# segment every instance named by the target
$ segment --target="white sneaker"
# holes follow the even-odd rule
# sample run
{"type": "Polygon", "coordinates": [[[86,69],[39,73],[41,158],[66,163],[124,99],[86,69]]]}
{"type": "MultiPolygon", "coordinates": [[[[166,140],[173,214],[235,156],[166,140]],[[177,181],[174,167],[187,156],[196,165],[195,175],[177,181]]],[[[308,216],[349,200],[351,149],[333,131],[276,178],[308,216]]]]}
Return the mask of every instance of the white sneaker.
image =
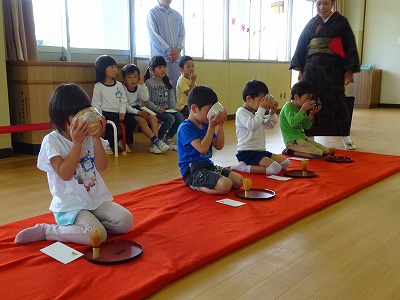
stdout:
{"type": "MultiPolygon", "coordinates": [[[[125,146],[125,149],[127,153],[131,153],[132,151],[128,145],[127,143],[125,146]]],[[[122,140],[119,140],[118,145],[118,146],[122,151],[123,147],[122,140]]]]}
{"type": "Polygon", "coordinates": [[[114,154],[110,146],[110,144],[107,144],[107,146],[105,148],[106,153],[109,155],[114,155],[114,154]]]}
{"type": "Polygon", "coordinates": [[[172,139],[166,139],[165,142],[169,147],[169,150],[177,151],[177,146],[173,141],[172,139]]]}
{"type": "Polygon", "coordinates": [[[157,145],[153,144],[152,144],[150,148],[150,152],[156,154],[160,154],[164,152],[158,148],[157,145]]]}
{"type": "Polygon", "coordinates": [[[169,149],[169,145],[168,145],[161,140],[159,138],[155,143],[156,146],[163,152],[168,151],[169,149]]]}
{"type": "Polygon", "coordinates": [[[128,145],[127,143],[126,146],[126,151],[127,153],[131,153],[133,151],[128,145]]]}
{"type": "Polygon", "coordinates": [[[346,150],[355,150],[356,148],[356,146],[352,140],[350,136],[346,136],[342,137],[342,138],[345,149],[346,150]]]}
{"type": "Polygon", "coordinates": [[[344,144],[345,150],[355,150],[356,148],[356,144],[355,146],[354,142],[350,141],[352,142],[343,142],[344,144]]]}

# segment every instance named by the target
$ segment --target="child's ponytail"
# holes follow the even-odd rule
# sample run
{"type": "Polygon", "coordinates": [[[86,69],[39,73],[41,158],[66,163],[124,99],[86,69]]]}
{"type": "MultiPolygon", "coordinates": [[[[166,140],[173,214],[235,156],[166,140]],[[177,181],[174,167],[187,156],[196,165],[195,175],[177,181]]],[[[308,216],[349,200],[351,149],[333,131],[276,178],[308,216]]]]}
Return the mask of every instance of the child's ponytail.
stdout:
{"type": "MultiPolygon", "coordinates": [[[[149,79],[151,76],[149,68],[150,70],[150,68],[154,70],[156,67],[163,66],[167,66],[166,60],[161,56],[157,56],[157,55],[151,58],[149,62],[149,67],[146,71],[146,73],[144,77],[145,80],[149,79]]],[[[166,85],[169,90],[172,89],[173,89],[173,87],[169,78],[166,74],[162,79],[163,83],[166,85]]]]}
{"type": "Polygon", "coordinates": [[[162,79],[163,83],[166,85],[169,90],[173,89],[172,83],[171,82],[168,76],[166,74],[162,79]]]}
{"type": "Polygon", "coordinates": [[[150,68],[149,66],[146,70],[144,77],[144,81],[145,81],[151,78],[152,77],[151,74],[150,68]]]}

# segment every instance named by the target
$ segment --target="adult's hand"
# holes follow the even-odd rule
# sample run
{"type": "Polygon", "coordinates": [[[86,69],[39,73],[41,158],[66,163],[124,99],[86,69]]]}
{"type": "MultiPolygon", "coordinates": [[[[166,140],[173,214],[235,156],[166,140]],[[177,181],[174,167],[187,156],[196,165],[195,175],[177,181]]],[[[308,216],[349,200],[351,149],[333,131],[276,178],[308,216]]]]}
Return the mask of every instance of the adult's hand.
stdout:
{"type": "Polygon", "coordinates": [[[344,75],[344,84],[347,85],[351,82],[353,81],[353,72],[351,70],[347,70],[344,75]]]}
{"type": "Polygon", "coordinates": [[[298,81],[302,81],[301,80],[303,76],[303,72],[300,70],[298,74],[298,81]]]}
{"type": "Polygon", "coordinates": [[[168,56],[171,62],[175,62],[176,61],[181,50],[178,48],[173,48],[168,54],[168,56]]]}

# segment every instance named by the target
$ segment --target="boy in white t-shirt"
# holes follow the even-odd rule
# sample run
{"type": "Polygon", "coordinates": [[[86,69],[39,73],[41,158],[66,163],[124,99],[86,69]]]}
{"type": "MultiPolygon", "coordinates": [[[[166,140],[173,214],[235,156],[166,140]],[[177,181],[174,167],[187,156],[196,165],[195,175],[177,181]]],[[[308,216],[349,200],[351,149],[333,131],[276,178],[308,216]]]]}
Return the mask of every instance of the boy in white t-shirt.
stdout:
{"type": "Polygon", "coordinates": [[[250,80],[245,85],[242,92],[243,100],[243,106],[238,108],[235,119],[237,140],[237,158],[240,163],[232,167],[233,170],[237,170],[243,172],[263,174],[271,175],[278,174],[282,169],[286,169],[290,163],[288,159],[282,156],[266,151],[266,142],[264,129],[272,129],[277,123],[278,119],[276,112],[278,104],[269,93],[268,87],[263,82],[256,80],[250,80]]]}
{"type": "Polygon", "coordinates": [[[146,102],[149,101],[149,95],[147,86],[144,83],[144,78],[140,73],[140,69],[134,64],[127,64],[122,68],[121,73],[124,79],[125,92],[128,100],[127,108],[126,109],[128,114],[133,114],[136,122],[138,123],[141,130],[151,142],[150,152],[156,154],[160,154],[168,150],[169,146],[157,137],[158,135],[158,120],[155,114],[149,113],[147,108],[141,106],[142,102],[146,102]]]}

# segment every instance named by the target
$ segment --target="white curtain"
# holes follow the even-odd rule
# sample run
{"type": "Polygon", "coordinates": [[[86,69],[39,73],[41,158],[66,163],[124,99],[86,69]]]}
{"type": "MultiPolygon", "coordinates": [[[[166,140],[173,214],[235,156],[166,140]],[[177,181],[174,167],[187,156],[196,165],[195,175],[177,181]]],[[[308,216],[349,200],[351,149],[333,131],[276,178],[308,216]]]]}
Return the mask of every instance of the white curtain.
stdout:
{"type": "Polygon", "coordinates": [[[340,13],[342,15],[344,15],[345,11],[344,13],[344,0],[336,0],[334,5],[334,9],[340,13]]]}
{"type": "Polygon", "coordinates": [[[36,42],[34,21],[32,1],[30,0],[3,0],[4,21],[6,45],[6,60],[11,61],[17,61],[38,60],[38,56],[36,42]]]}

